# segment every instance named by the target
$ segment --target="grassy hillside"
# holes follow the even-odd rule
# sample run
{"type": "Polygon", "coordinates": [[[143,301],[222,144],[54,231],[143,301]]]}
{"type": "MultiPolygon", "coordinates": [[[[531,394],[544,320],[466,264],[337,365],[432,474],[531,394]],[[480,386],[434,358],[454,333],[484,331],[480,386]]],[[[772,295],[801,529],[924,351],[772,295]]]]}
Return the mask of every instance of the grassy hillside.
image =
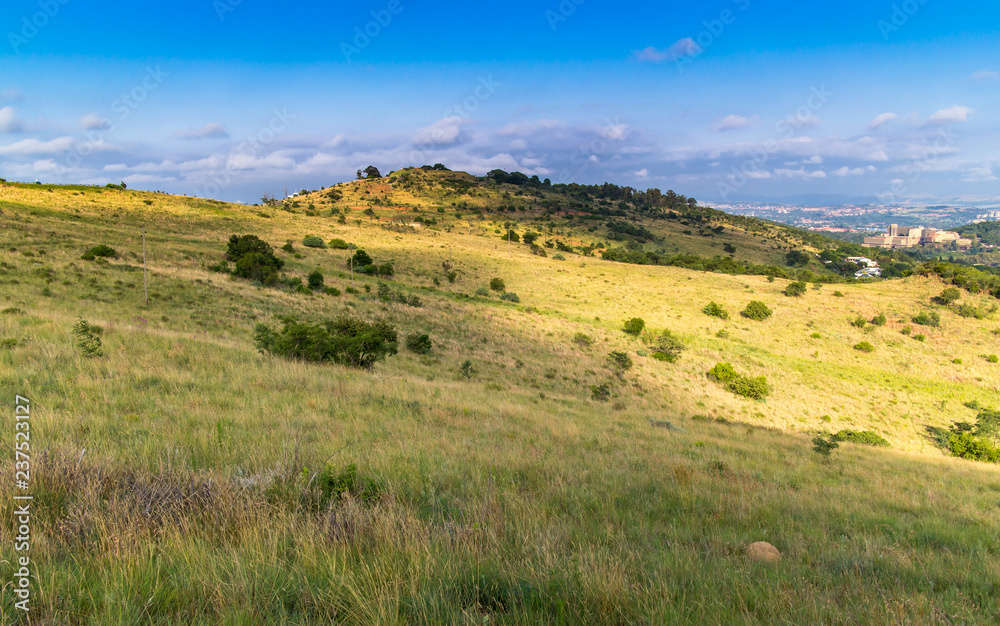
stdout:
{"type": "MultiPolygon", "coordinates": [[[[879,283],[811,286],[799,299],[782,295],[789,281],[617,263],[548,247],[546,257],[500,239],[506,222],[573,246],[611,243],[607,224],[555,209],[565,192],[525,198],[504,187],[434,183],[429,179],[462,180],[459,173],[411,171],[412,178],[356,181],[296,198],[285,207],[254,207],[135,191],[0,184],[0,373],[7,398],[19,393],[32,401],[34,619],[56,623],[803,623],[995,623],[1000,469],[944,456],[927,431],[976,417],[963,403],[999,408],[998,366],[983,357],[997,352],[997,319],[964,317],[929,301],[944,285],[921,276],[879,283]],[[400,331],[399,352],[367,371],[262,356],[253,345],[254,326],[289,314],[316,321],[341,315],[388,321],[400,331]],[[318,268],[339,296],[259,286],[208,269],[223,260],[229,236],[253,233],[273,245],[288,277],[302,278],[318,268]],[[774,392],[764,401],[741,399],[704,375],[720,361],[749,376],[766,376],[774,392]],[[348,241],[396,270],[391,278],[350,275],[348,249],[303,247],[307,235],[348,241]],[[874,430],[890,441],[889,449],[843,444],[827,460],[812,451],[811,436],[844,429],[874,430]],[[79,317],[99,326],[104,356],[86,358],[70,332],[79,317]],[[676,363],[655,360],[649,341],[668,329],[686,346],[676,363]],[[749,561],[743,548],[767,540],[784,554],[773,566],[749,561]],[[428,333],[434,346],[427,356],[409,352],[401,340],[414,333],[428,333]],[[762,323],[737,313],[752,300],[764,301],[775,313],[762,323]],[[84,261],[81,254],[98,243],[114,247],[119,259],[84,261]],[[144,305],[141,225],[146,224],[150,304],[144,305]],[[649,332],[634,339],[620,329],[632,317],[643,317],[649,332]],[[940,327],[916,326],[910,318],[924,310],[940,313],[940,327]],[[623,373],[608,365],[609,352],[627,353],[635,365],[623,373]],[[520,302],[503,301],[487,286],[499,277],[520,302]],[[711,300],[729,310],[728,321],[701,312],[711,300]],[[880,314],[888,323],[859,329],[850,321],[880,314]],[[607,401],[595,399],[592,386],[610,389],[607,401]],[[388,286],[392,302],[379,300],[380,282],[388,286]],[[864,340],[874,345],[871,354],[853,349],[864,340]]],[[[741,261],[781,265],[788,249],[820,246],[778,226],[721,216],[696,222],[691,215],[633,221],[657,235],[645,249],[716,254],[729,242],[741,261]]],[[[8,499],[2,513],[3,559],[13,561],[13,509],[8,499]]],[[[988,298],[966,295],[961,302],[990,310],[988,298]]],[[[18,618],[8,600],[3,617],[18,618]]]]}

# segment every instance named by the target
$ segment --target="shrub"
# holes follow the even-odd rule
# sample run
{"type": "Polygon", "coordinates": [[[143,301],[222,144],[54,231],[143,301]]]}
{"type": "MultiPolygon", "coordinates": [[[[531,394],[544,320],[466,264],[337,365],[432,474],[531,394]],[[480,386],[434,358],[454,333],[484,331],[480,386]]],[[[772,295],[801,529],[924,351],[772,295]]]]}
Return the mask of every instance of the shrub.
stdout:
{"type": "Polygon", "coordinates": [[[716,337],[724,339],[728,339],[730,335],[729,336],[729,332],[725,329],[721,329],[716,333],[716,337]]]}
{"type": "Polygon", "coordinates": [[[868,321],[863,317],[859,315],[858,317],[851,321],[851,325],[857,328],[863,329],[867,325],[868,321]]]}
{"type": "Polygon", "coordinates": [[[322,501],[316,504],[321,508],[330,501],[349,496],[368,504],[375,502],[382,498],[386,491],[386,485],[383,480],[376,478],[367,478],[359,476],[356,465],[351,463],[339,471],[329,464],[315,476],[315,484],[322,497],[322,501]]]}
{"type": "Polygon", "coordinates": [[[229,241],[226,254],[226,260],[233,262],[237,262],[243,257],[253,253],[259,254],[268,259],[270,264],[276,269],[282,269],[284,261],[274,256],[273,250],[271,246],[254,235],[245,235],[241,237],[232,234],[229,241]]]}
{"type": "Polygon", "coordinates": [[[714,302],[711,302],[702,309],[703,313],[709,316],[716,317],[723,320],[729,320],[729,313],[720,305],[714,302]]]}
{"type": "Polygon", "coordinates": [[[505,292],[505,284],[502,278],[492,278],[489,284],[489,288],[494,291],[499,292],[505,292]]]}
{"type": "Polygon", "coordinates": [[[730,363],[726,362],[720,362],[706,373],[707,377],[712,380],[722,383],[726,383],[736,378],[740,375],[730,363]]]}
{"type": "Polygon", "coordinates": [[[490,292],[486,287],[479,287],[475,292],[476,295],[481,296],[489,296],[490,292]]]}
{"type": "Polygon", "coordinates": [[[104,258],[118,258],[118,254],[116,250],[104,244],[100,244],[93,247],[86,251],[82,257],[83,260],[92,261],[99,257],[104,258]]]}
{"type": "Polygon", "coordinates": [[[844,297],[844,295],[840,290],[836,291],[832,294],[836,297],[844,297]]]}
{"type": "Polygon", "coordinates": [[[771,388],[764,377],[751,378],[738,373],[730,363],[720,362],[705,374],[710,379],[722,383],[725,389],[737,395],[757,400],[762,400],[770,394],[771,388]]]}
{"type": "Polygon", "coordinates": [[[460,366],[459,370],[461,375],[465,377],[469,381],[477,372],[471,360],[465,360],[460,366]]]}
{"type": "Polygon", "coordinates": [[[265,324],[258,323],[255,329],[254,340],[259,351],[275,354],[286,358],[316,362],[330,362],[360,368],[370,368],[379,360],[397,353],[398,339],[396,330],[389,324],[381,321],[372,323],[344,316],[334,320],[329,320],[319,324],[298,321],[290,317],[281,318],[284,327],[279,331],[275,331],[265,324]]]}
{"type": "Polygon", "coordinates": [[[918,335],[913,335],[913,339],[920,342],[924,342],[926,338],[926,336],[922,334],[916,334],[918,335]]]}
{"type": "Polygon", "coordinates": [[[267,286],[272,286],[278,283],[278,279],[277,268],[272,259],[273,258],[260,253],[252,252],[243,256],[237,261],[234,269],[232,275],[236,277],[255,281],[267,286]]]}
{"type": "Polygon", "coordinates": [[[854,346],[854,349],[861,352],[870,353],[874,351],[872,344],[866,341],[862,341],[854,346]]]}
{"type": "Polygon", "coordinates": [[[590,387],[592,394],[592,399],[599,401],[605,401],[609,400],[611,393],[611,386],[607,383],[602,383],[598,385],[594,385],[590,387]]]}
{"type": "Polygon", "coordinates": [[[335,297],[339,297],[341,295],[341,291],[339,289],[332,287],[327,287],[323,290],[325,294],[335,297]]]}
{"type": "Polygon", "coordinates": [[[283,245],[281,249],[286,252],[289,253],[293,253],[294,249],[292,244],[290,241],[283,245]]]}
{"type": "Polygon", "coordinates": [[[365,267],[372,265],[373,260],[363,249],[358,249],[355,253],[349,260],[349,264],[353,263],[354,268],[365,267]]]}
{"type": "Polygon", "coordinates": [[[77,346],[86,357],[99,357],[103,356],[103,347],[100,335],[102,330],[99,326],[93,325],[80,317],[71,330],[76,339],[77,346]]]}
{"type": "Polygon", "coordinates": [[[677,361],[685,347],[682,341],[674,335],[668,330],[664,330],[659,336],[651,342],[652,353],[652,357],[657,360],[672,363],[677,361]]]}
{"type": "Polygon", "coordinates": [[[622,329],[627,334],[633,336],[637,336],[642,333],[645,327],[644,319],[636,317],[625,322],[622,329]]]}
{"type": "Polygon", "coordinates": [[[901,329],[901,334],[909,336],[912,332],[912,327],[908,325],[901,329]]]}
{"type": "Polygon", "coordinates": [[[507,301],[515,303],[519,303],[520,302],[519,298],[516,293],[511,292],[507,292],[500,295],[500,300],[507,301]]]}
{"type": "Polygon", "coordinates": [[[790,283],[789,283],[784,291],[784,295],[791,297],[799,297],[806,293],[807,285],[805,282],[799,281],[790,283]]]}
{"type": "Polygon", "coordinates": [[[379,276],[390,276],[394,275],[394,265],[390,262],[386,262],[375,267],[374,273],[379,276]]]}
{"type": "Polygon", "coordinates": [[[828,440],[821,436],[817,436],[812,439],[813,449],[816,453],[821,454],[824,458],[828,458],[833,450],[839,447],[839,443],[835,441],[832,437],[828,440]]]}
{"type": "Polygon", "coordinates": [[[831,441],[844,442],[849,442],[864,445],[879,447],[889,447],[889,442],[884,438],[873,431],[857,431],[846,429],[838,432],[831,437],[831,441]]]}
{"type": "Polygon", "coordinates": [[[981,308],[968,304],[962,304],[957,308],[956,312],[962,317],[968,318],[983,319],[986,317],[986,313],[981,308]]]}
{"type": "Polygon", "coordinates": [[[451,283],[455,283],[457,278],[457,272],[452,270],[447,272],[446,277],[450,284],[451,283]]]}
{"type": "Polygon", "coordinates": [[[994,354],[989,354],[991,355],[984,355],[984,359],[989,363],[996,363],[1000,362],[1000,358],[999,356],[994,354]]]}
{"type": "Polygon", "coordinates": [[[880,314],[874,317],[870,321],[870,323],[875,326],[879,326],[879,327],[883,326],[887,323],[887,319],[885,315],[880,313],[880,314]]]}
{"type": "Polygon", "coordinates": [[[913,323],[927,326],[936,327],[940,326],[940,314],[935,311],[924,311],[911,318],[913,323]]]}
{"type": "Polygon", "coordinates": [[[315,290],[321,289],[324,285],[324,277],[321,271],[317,269],[310,273],[307,278],[307,283],[310,289],[315,290]]]}
{"type": "Polygon", "coordinates": [[[558,253],[552,256],[553,260],[563,261],[567,258],[560,253],[558,253]]]}
{"type": "Polygon", "coordinates": [[[1000,463],[1000,449],[983,437],[979,437],[969,432],[959,432],[951,435],[948,440],[948,447],[952,456],[973,460],[996,463],[1000,463]]]}
{"type": "Polygon", "coordinates": [[[958,300],[961,296],[960,290],[955,287],[950,287],[943,290],[941,294],[932,298],[932,301],[938,304],[945,305],[949,305],[958,300]]]}
{"type": "Polygon", "coordinates": [[[583,347],[588,347],[593,345],[594,341],[591,337],[581,332],[577,332],[573,337],[573,342],[583,347]]]}
{"type": "Polygon", "coordinates": [[[411,334],[406,337],[405,343],[406,347],[412,352],[419,354],[430,354],[432,347],[432,343],[430,337],[426,334],[411,334]]]}
{"type": "Polygon", "coordinates": [[[752,378],[741,375],[737,378],[726,383],[724,388],[730,392],[750,399],[759,400],[763,400],[771,393],[771,389],[764,376],[752,378]]]}
{"type": "Polygon", "coordinates": [[[741,311],[741,315],[746,318],[757,321],[764,321],[772,315],[772,311],[762,302],[758,301],[751,301],[743,311],[741,311]]]}
{"type": "Polygon", "coordinates": [[[614,351],[608,354],[607,360],[610,366],[614,369],[616,369],[620,372],[624,372],[632,368],[633,362],[631,358],[626,352],[614,351]]]}
{"type": "Polygon", "coordinates": [[[814,339],[821,339],[822,335],[819,332],[815,332],[811,334],[811,337],[814,339]]]}
{"type": "Polygon", "coordinates": [[[349,244],[345,240],[337,238],[329,240],[328,244],[330,248],[340,250],[345,250],[350,248],[349,244]]]}

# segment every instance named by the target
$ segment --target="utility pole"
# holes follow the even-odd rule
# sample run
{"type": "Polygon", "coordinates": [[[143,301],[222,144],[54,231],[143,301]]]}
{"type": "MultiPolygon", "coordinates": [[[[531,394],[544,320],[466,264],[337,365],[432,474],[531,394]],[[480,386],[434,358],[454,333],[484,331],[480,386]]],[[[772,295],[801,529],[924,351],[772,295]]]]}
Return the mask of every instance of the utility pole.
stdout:
{"type": "Polygon", "coordinates": [[[353,270],[353,255],[349,258],[350,263],[351,279],[352,285],[354,281],[353,270]]]}
{"type": "Polygon", "coordinates": [[[510,257],[511,255],[511,230],[512,229],[508,228],[508,253],[510,257]]]}
{"type": "Polygon", "coordinates": [[[145,306],[148,306],[148,276],[146,258],[146,243],[145,228],[144,223],[142,227],[143,251],[143,260],[144,278],[145,300],[145,306]]]}

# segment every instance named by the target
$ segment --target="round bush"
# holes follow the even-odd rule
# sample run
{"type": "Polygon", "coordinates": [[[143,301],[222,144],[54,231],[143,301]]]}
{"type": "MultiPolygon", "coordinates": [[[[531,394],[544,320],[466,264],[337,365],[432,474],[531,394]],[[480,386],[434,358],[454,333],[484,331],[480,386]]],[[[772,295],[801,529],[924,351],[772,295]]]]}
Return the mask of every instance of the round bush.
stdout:
{"type": "Polygon", "coordinates": [[[317,269],[308,275],[307,282],[310,289],[316,290],[321,289],[324,284],[324,277],[322,273],[317,269]]]}
{"type": "Polygon", "coordinates": [[[763,321],[770,317],[773,313],[763,302],[757,301],[751,301],[743,311],[741,311],[741,315],[746,318],[757,321],[763,321]]]}
{"type": "Polygon", "coordinates": [[[729,319],[729,314],[722,306],[714,302],[711,302],[702,309],[703,313],[709,316],[716,317],[720,319],[727,320],[729,319]]]}
{"type": "Polygon", "coordinates": [[[302,244],[307,247],[314,248],[326,248],[326,244],[320,237],[316,236],[308,236],[303,239],[302,244]]]}
{"type": "Polygon", "coordinates": [[[89,249],[82,257],[83,260],[93,260],[99,257],[104,258],[118,258],[118,253],[112,248],[104,244],[100,244],[89,249]]]}
{"type": "Polygon", "coordinates": [[[629,335],[636,336],[642,333],[645,327],[644,319],[636,317],[625,322],[622,331],[629,335]]]}
{"type": "Polygon", "coordinates": [[[855,350],[866,353],[870,353],[874,351],[872,344],[866,341],[862,341],[854,346],[855,350]]]}
{"type": "Polygon", "coordinates": [[[405,343],[406,347],[411,351],[418,354],[427,354],[431,352],[432,348],[432,344],[431,340],[427,334],[411,334],[406,337],[405,343]]]}

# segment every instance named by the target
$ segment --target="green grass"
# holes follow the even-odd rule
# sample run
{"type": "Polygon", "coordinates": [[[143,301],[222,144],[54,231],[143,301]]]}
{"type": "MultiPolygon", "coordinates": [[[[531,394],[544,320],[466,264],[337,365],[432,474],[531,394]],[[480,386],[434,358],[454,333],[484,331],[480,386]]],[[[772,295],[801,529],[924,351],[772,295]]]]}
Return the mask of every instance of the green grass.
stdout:
{"type": "MultiPolygon", "coordinates": [[[[404,209],[375,205],[383,223],[363,216],[362,190],[384,191],[384,181],[343,184],[347,224],[341,225],[315,193],[318,216],[235,205],[141,192],[0,185],[0,337],[17,343],[0,351],[2,388],[32,399],[33,558],[38,578],[32,619],[54,623],[487,623],[605,624],[653,623],[992,623],[997,621],[1000,467],[944,457],[926,430],[975,418],[962,402],[1000,408],[994,366],[978,356],[995,343],[996,320],[965,318],[942,308],[940,327],[925,327],[926,342],[909,341],[899,331],[942,284],[926,278],[839,287],[844,298],[786,298],[786,281],[612,263],[567,252],[565,262],[536,256],[453,218],[452,197],[437,189],[414,198],[440,226],[397,230],[388,217],[404,209]],[[309,295],[259,287],[207,270],[223,257],[229,234],[258,234],[276,248],[307,233],[353,242],[396,269],[391,288],[421,297],[422,308],[377,301],[377,278],[354,276],[358,295],[309,295]],[[431,337],[430,355],[403,350],[368,371],[282,360],[254,350],[253,327],[289,313],[315,321],[345,313],[431,337]],[[646,346],[621,332],[624,321],[641,316],[652,333],[671,329],[687,348],[675,364],[636,354],[646,346]],[[764,403],[742,399],[704,377],[721,360],[750,377],[765,375],[774,390],[764,403]],[[849,429],[878,431],[891,448],[843,445],[826,460],[812,451],[811,436],[849,429]],[[352,464],[361,478],[385,485],[384,497],[324,496],[322,475],[337,475],[352,464]],[[701,310],[713,299],[734,312],[759,299],[775,312],[765,322],[707,317],[701,310]],[[102,358],[81,355],[70,332],[79,317],[101,327],[102,358]],[[754,541],[769,541],[784,555],[776,565],[753,564],[742,551],[754,541]],[[521,303],[472,296],[497,276],[521,303]],[[144,306],[140,230],[146,224],[151,300],[144,306]],[[79,256],[99,243],[119,251],[120,260],[86,262],[79,256]],[[605,364],[609,352],[629,353],[635,367],[621,374],[605,364]],[[849,320],[883,313],[886,326],[857,329],[849,320]],[[608,383],[609,402],[592,400],[591,386],[608,383]],[[863,339],[878,347],[870,356],[852,349],[863,339]],[[467,359],[477,372],[468,380],[458,370],[467,359]],[[459,273],[454,285],[445,279],[445,262],[459,273]],[[677,429],[653,428],[649,421],[669,420],[677,429]]],[[[302,258],[277,250],[290,277],[321,270],[329,287],[351,287],[346,250],[297,248],[302,258]]],[[[0,516],[3,560],[13,560],[9,501],[0,516]]],[[[2,619],[18,618],[6,595],[2,619]]]]}

